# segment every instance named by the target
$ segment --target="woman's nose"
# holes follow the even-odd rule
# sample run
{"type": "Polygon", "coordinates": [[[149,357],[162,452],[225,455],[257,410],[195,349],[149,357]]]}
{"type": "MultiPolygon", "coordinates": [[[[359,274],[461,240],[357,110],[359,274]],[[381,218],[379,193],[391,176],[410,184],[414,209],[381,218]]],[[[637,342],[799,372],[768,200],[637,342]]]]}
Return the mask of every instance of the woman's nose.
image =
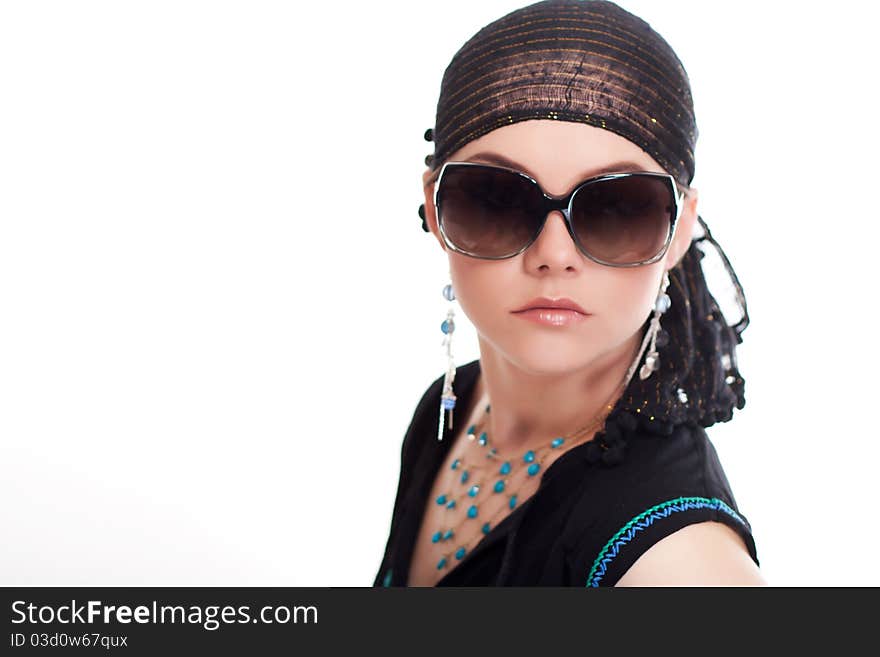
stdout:
{"type": "Polygon", "coordinates": [[[562,268],[580,264],[582,260],[580,251],[569,233],[566,221],[561,211],[553,210],[548,213],[541,231],[525,253],[527,258],[536,258],[542,264],[546,264],[553,267],[562,268]]]}
{"type": "Polygon", "coordinates": [[[562,247],[577,250],[577,246],[573,241],[568,229],[566,221],[564,216],[560,210],[551,210],[547,215],[543,226],[535,242],[545,242],[552,247],[562,247]]]}

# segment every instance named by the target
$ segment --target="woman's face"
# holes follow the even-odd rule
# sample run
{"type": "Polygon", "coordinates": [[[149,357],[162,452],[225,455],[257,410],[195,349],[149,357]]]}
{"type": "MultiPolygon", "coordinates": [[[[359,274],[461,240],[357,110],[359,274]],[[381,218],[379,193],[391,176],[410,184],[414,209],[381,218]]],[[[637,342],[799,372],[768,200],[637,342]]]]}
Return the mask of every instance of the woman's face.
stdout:
{"type": "MultiPolygon", "coordinates": [[[[662,259],[650,265],[625,268],[604,266],[589,259],[579,251],[567,231],[561,212],[549,212],[544,228],[533,244],[518,256],[502,260],[480,260],[447,249],[437,227],[432,184],[425,187],[426,223],[448,256],[455,297],[483,340],[513,363],[529,372],[549,374],[566,372],[583,367],[632,339],[653,309],[664,271],[674,266],[690,244],[696,213],[696,189],[686,196],[674,240],[662,259]],[[585,319],[565,326],[551,326],[530,321],[512,312],[538,296],[571,298],[591,315],[585,319]]],[[[584,124],[543,119],[523,121],[504,126],[470,142],[448,157],[448,161],[469,161],[498,164],[478,155],[486,152],[500,155],[521,166],[513,167],[532,176],[549,195],[563,195],[607,165],[625,160],[639,165],[643,170],[666,173],[650,155],[628,140],[612,132],[584,124]]],[[[428,168],[423,177],[426,183],[433,173],[428,168]]]]}

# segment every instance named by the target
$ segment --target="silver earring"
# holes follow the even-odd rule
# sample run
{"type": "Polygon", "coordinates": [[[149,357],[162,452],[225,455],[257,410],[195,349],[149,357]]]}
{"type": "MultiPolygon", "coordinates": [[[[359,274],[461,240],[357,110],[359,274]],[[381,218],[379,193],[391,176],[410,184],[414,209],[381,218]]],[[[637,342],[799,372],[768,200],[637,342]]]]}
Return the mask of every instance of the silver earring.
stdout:
{"type": "Polygon", "coordinates": [[[451,349],[453,333],[455,329],[454,320],[454,310],[451,302],[456,299],[451,283],[443,287],[443,297],[450,302],[446,318],[441,325],[441,329],[444,335],[442,345],[446,347],[447,361],[447,368],[444,379],[443,391],[441,398],[440,413],[438,431],[438,442],[443,438],[445,412],[448,411],[449,417],[449,429],[453,428],[453,410],[457,401],[452,387],[456,372],[451,349]]]}
{"type": "Polygon", "coordinates": [[[645,342],[650,341],[650,349],[645,358],[645,362],[639,372],[640,379],[645,380],[655,371],[659,370],[659,355],[656,349],[657,334],[660,329],[660,316],[667,311],[671,305],[671,298],[666,294],[666,290],[670,283],[668,273],[668,271],[665,271],[658,296],[655,303],[654,312],[650,325],[645,337],[645,342]]]}

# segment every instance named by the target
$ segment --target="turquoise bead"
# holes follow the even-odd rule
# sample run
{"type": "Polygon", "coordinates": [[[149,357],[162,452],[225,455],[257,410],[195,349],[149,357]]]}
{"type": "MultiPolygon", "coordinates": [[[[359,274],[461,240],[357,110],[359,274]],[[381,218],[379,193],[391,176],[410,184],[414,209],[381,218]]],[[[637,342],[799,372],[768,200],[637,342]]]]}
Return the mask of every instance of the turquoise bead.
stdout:
{"type": "Polygon", "coordinates": [[[468,510],[467,513],[468,517],[473,518],[477,516],[477,511],[478,513],[477,506],[475,505],[471,505],[468,510]]]}
{"type": "Polygon", "coordinates": [[[456,404],[456,399],[449,397],[442,397],[442,405],[445,410],[455,409],[454,408],[456,404]]]}
{"type": "Polygon", "coordinates": [[[505,475],[509,473],[511,469],[511,466],[509,461],[505,461],[502,465],[499,470],[499,474],[505,475]]]}
{"type": "Polygon", "coordinates": [[[456,458],[451,465],[451,469],[455,470],[457,468],[460,463],[460,459],[456,458]]]}
{"type": "Polygon", "coordinates": [[[491,523],[487,522],[482,526],[482,532],[487,535],[490,531],[490,524],[491,523]]]}
{"type": "Polygon", "coordinates": [[[469,475],[467,470],[464,470],[462,473],[460,481],[465,484],[468,479],[469,475]]]}
{"type": "Polygon", "coordinates": [[[467,430],[466,433],[471,435],[475,433],[475,425],[471,425],[467,430]]]}
{"type": "Polygon", "coordinates": [[[509,506],[512,510],[515,506],[517,501],[517,495],[512,495],[509,502],[509,506]]]}
{"type": "Polygon", "coordinates": [[[449,334],[454,332],[454,322],[450,320],[444,320],[441,325],[441,329],[444,334],[449,334]]]}
{"type": "Polygon", "coordinates": [[[449,508],[449,509],[454,508],[456,501],[453,499],[447,503],[446,507],[449,508]]]}
{"type": "Polygon", "coordinates": [[[446,560],[447,561],[445,557],[442,557],[437,564],[437,568],[438,570],[444,568],[446,564],[446,560]]]}
{"type": "Polygon", "coordinates": [[[528,467],[527,471],[529,476],[534,476],[540,469],[540,465],[537,463],[533,463],[528,467]]]}
{"type": "Polygon", "coordinates": [[[442,494],[436,498],[436,503],[439,504],[445,504],[446,502],[446,494],[442,494]]]}
{"type": "Polygon", "coordinates": [[[487,441],[487,434],[486,432],[482,432],[478,440],[480,445],[486,445],[487,441]]]}
{"type": "Polygon", "coordinates": [[[565,438],[559,437],[553,440],[550,446],[554,448],[558,447],[563,444],[565,438]]]}
{"type": "Polygon", "coordinates": [[[432,535],[432,542],[435,543],[439,541],[441,537],[441,533],[442,532],[438,531],[432,535]]]}
{"type": "Polygon", "coordinates": [[[392,578],[392,569],[389,569],[386,574],[383,580],[383,586],[388,588],[391,584],[392,578]]]}
{"type": "Polygon", "coordinates": [[[497,492],[501,492],[505,489],[505,484],[503,480],[497,480],[494,486],[494,490],[497,494],[497,492]]]}
{"type": "Polygon", "coordinates": [[[468,495],[472,497],[476,496],[479,490],[479,486],[475,485],[474,485],[468,490],[468,495]]]}
{"type": "Polygon", "coordinates": [[[529,463],[533,461],[535,457],[534,451],[533,450],[529,450],[524,454],[523,458],[524,462],[529,463]]]}
{"type": "Polygon", "coordinates": [[[448,529],[443,536],[443,540],[447,540],[453,536],[454,534],[452,529],[448,529]]]}
{"type": "Polygon", "coordinates": [[[461,560],[464,556],[466,551],[464,547],[460,547],[455,553],[455,555],[456,559],[461,560]]]}

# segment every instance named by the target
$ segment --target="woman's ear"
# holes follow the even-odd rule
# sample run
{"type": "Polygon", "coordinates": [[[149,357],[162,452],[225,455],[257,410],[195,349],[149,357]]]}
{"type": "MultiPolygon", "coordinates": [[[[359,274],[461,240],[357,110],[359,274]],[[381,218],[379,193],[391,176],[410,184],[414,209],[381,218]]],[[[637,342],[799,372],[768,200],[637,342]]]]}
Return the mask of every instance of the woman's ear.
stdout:
{"type": "Polygon", "coordinates": [[[698,192],[696,188],[690,188],[682,200],[684,205],[676,227],[674,238],[666,254],[667,270],[676,266],[690,246],[693,236],[697,215],[698,192]]]}
{"type": "Polygon", "coordinates": [[[424,221],[431,233],[433,233],[441,247],[446,251],[447,248],[439,232],[436,215],[436,209],[434,203],[434,190],[436,182],[434,181],[429,182],[435,172],[428,168],[423,175],[423,188],[425,200],[424,207],[424,221]]]}

